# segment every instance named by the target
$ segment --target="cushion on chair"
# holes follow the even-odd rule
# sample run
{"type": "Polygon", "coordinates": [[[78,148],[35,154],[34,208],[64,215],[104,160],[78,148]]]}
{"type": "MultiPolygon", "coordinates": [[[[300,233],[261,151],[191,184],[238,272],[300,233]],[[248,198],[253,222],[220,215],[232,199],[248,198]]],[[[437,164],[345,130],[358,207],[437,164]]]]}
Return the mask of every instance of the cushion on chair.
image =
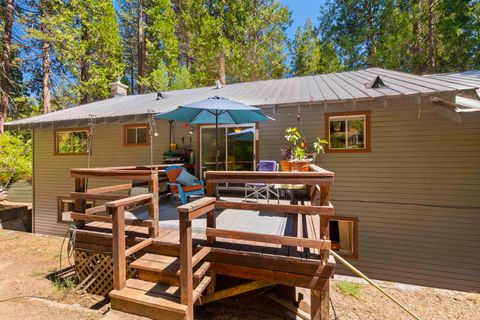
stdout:
{"type": "Polygon", "coordinates": [[[194,186],[200,184],[199,180],[194,176],[185,170],[183,170],[179,175],[176,180],[179,183],[183,186],[194,186]]]}
{"type": "Polygon", "coordinates": [[[277,165],[276,161],[270,160],[261,160],[260,162],[259,160],[257,171],[271,172],[275,172],[277,169],[277,165]]]}
{"type": "Polygon", "coordinates": [[[188,186],[182,186],[183,191],[186,192],[198,190],[201,190],[203,187],[203,185],[199,184],[198,185],[188,186]]]}
{"type": "Polygon", "coordinates": [[[171,168],[168,170],[166,170],[166,174],[169,180],[169,182],[177,182],[177,177],[182,173],[183,169],[183,167],[180,167],[176,168],[171,168]]]}

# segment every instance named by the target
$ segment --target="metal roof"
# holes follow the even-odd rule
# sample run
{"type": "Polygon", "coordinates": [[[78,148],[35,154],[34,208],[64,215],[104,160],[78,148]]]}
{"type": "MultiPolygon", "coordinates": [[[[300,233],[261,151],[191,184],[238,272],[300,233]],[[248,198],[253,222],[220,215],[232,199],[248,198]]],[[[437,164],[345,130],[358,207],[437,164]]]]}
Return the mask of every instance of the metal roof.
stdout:
{"type": "Polygon", "coordinates": [[[480,88],[480,70],[471,70],[469,71],[449,73],[443,73],[437,74],[425,75],[427,78],[450,82],[450,83],[459,84],[463,85],[476,87],[477,89],[480,88]]]}
{"type": "Polygon", "coordinates": [[[370,68],[364,70],[343,72],[297,77],[230,84],[220,88],[208,87],[171,91],[163,93],[165,97],[157,100],[157,93],[112,98],[25,119],[18,120],[4,124],[7,129],[42,127],[53,125],[58,126],[87,123],[89,115],[95,115],[98,120],[109,122],[145,119],[149,110],[158,113],[168,111],[179,106],[214,96],[218,96],[258,107],[289,104],[294,105],[309,103],[332,103],[350,101],[361,101],[377,99],[387,99],[410,95],[431,95],[442,92],[474,91],[478,86],[459,83],[378,68],[370,68]],[[378,76],[385,86],[371,87],[378,76]]]}

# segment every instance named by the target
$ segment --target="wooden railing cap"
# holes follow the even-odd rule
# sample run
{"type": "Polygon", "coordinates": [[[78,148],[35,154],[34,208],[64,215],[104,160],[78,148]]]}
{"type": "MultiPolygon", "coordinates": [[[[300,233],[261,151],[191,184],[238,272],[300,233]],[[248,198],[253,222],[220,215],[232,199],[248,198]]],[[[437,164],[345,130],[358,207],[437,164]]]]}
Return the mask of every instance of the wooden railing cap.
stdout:
{"type": "Polygon", "coordinates": [[[216,198],[212,197],[205,197],[200,199],[199,199],[189,203],[177,207],[178,212],[183,213],[189,213],[216,202],[216,198]]]}
{"type": "Polygon", "coordinates": [[[138,195],[125,198],[113,201],[108,202],[104,205],[108,208],[114,208],[124,206],[131,204],[141,201],[150,199],[154,196],[151,194],[140,194],[142,195],[138,195]]]}

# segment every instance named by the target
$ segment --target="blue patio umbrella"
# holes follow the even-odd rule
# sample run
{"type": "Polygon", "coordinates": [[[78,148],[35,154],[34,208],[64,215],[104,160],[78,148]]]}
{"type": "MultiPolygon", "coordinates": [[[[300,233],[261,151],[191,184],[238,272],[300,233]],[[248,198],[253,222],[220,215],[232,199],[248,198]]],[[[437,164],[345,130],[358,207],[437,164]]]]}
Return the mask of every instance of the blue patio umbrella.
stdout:
{"type": "Polygon", "coordinates": [[[216,145],[216,168],[218,171],[219,163],[218,125],[219,124],[238,124],[253,123],[258,121],[275,120],[265,115],[260,108],[255,107],[221,97],[215,96],[200,101],[180,106],[173,110],[168,112],[157,114],[154,118],[161,119],[182,121],[192,124],[210,124],[215,123],[216,145]]]}
{"type": "Polygon", "coordinates": [[[252,137],[255,133],[255,128],[251,127],[253,128],[249,128],[241,130],[242,131],[228,133],[228,136],[234,136],[239,141],[251,141],[252,139],[252,137]]]}

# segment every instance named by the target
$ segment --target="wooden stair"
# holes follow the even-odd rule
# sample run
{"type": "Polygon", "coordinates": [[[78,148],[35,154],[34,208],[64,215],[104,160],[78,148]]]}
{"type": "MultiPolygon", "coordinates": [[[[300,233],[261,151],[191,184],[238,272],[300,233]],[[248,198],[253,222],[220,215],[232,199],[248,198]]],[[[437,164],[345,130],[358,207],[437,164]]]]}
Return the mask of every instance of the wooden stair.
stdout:
{"type": "MultiPolygon", "coordinates": [[[[129,265],[135,268],[139,279],[128,279],[125,287],[121,290],[114,290],[110,292],[111,305],[112,309],[147,317],[157,320],[172,319],[177,320],[186,319],[188,312],[188,306],[180,303],[180,265],[179,258],[154,254],[146,254],[129,265]]],[[[211,281],[210,277],[206,276],[211,263],[198,260],[196,265],[193,268],[193,280],[194,284],[193,297],[194,303],[198,300],[211,281]]]]}
{"type": "MultiPolygon", "coordinates": [[[[174,257],[151,254],[146,254],[132,263],[131,262],[131,267],[135,268],[139,279],[152,282],[158,282],[168,284],[174,286],[180,286],[180,261],[178,257],[174,257]]],[[[202,262],[193,267],[193,286],[196,287],[202,280],[205,276],[210,266],[210,262],[202,262]]]]}

